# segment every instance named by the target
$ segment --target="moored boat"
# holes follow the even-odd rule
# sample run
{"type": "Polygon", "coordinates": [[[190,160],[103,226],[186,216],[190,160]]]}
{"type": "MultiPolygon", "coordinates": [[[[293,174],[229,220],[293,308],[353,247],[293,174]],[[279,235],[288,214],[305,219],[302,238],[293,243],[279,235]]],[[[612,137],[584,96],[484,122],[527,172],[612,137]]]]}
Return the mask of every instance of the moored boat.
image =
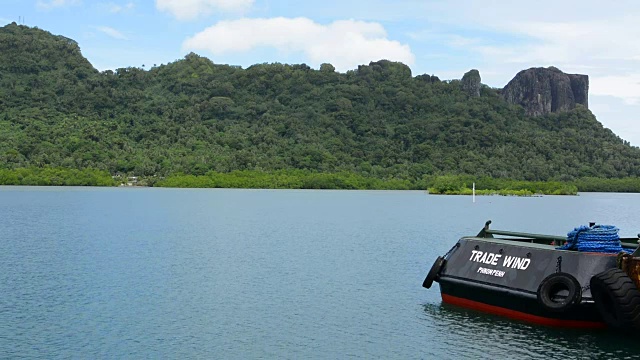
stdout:
{"type": "Polygon", "coordinates": [[[566,237],[489,229],[490,221],[488,221],[477,236],[461,237],[446,255],[437,258],[423,282],[424,288],[430,288],[434,281],[439,283],[443,302],[543,325],[565,327],[598,328],[640,328],[640,252],[637,238],[620,239],[617,235],[617,229],[610,226],[592,224],[576,229],[566,237]]]}

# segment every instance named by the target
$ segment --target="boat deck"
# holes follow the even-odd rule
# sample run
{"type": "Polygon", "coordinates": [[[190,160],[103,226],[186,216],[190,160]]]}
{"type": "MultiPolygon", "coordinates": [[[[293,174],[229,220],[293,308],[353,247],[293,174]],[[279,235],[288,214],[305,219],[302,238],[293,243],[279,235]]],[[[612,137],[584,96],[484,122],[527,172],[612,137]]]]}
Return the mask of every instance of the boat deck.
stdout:
{"type": "Polygon", "coordinates": [[[519,246],[525,246],[534,248],[552,250],[556,249],[557,245],[536,243],[532,238],[530,242],[525,239],[520,239],[498,238],[488,238],[473,236],[469,237],[464,237],[464,239],[488,242],[505,244],[519,246]]]}
{"type": "MultiPolygon", "coordinates": [[[[565,244],[568,239],[564,236],[550,235],[527,233],[490,229],[491,219],[485,223],[484,228],[476,236],[466,237],[462,237],[465,239],[483,241],[502,243],[513,245],[519,245],[528,244],[525,246],[542,249],[556,249],[560,246],[565,244]],[[494,234],[500,236],[495,238],[494,234]]],[[[640,234],[635,238],[620,238],[620,243],[623,248],[636,250],[633,256],[640,256],[640,248],[638,245],[640,242],[640,234]]]]}

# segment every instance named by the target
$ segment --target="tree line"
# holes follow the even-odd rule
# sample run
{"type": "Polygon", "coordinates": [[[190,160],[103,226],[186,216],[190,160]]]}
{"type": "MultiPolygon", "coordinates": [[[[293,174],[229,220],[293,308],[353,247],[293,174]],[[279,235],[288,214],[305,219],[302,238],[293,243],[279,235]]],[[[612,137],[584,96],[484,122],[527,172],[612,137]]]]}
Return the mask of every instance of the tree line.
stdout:
{"type": "Polygon", "coordinates": [[[146,70],[136,66],[99,72],[83,57],[76,41],[35,28],[11,24],[0,28],[0,170],[57,168],[96,171],[113,176],[132,175],[178,182],[178,178],[209,179],[212,174],[242,173],[258,175],[304,172],[334,186],[377,187],[393,186],[413,188],[428,186],[423,179],[444,176],[502,179],[510,181],[580,183],[583,188],[599,189],[606,184],[592,179],[622,179],[610,189],[628,188],[640,174],[640,151],[601,125],[589,110],[579,106],[574,111],[534,118],[525,115],[522,107],[506,104],[497,90],[483,85],[479,97],[469,98],[458,80],[442,81],[432,75],[413,75],[405,64],[380,60],[340,74],[328,63],[315,70],[304,64],[257,64],[248,68],[219,64],[193,53],[169,64],[153,65],[146,70]],[[349,182],[356,178],[377,180],[378,186],[349,182]],[[348,179],[344,186],[334,179],[348,179]]]}
{"type": "MultiPolygon", "coordinates": [[[[528,181],[482,177],[445,175],[441,176],[426,175],[415,181],[396,179],[382,179],[349,172],[329,173],[293,169],[268,172],[252,170],[237,170],[225,173],[210,171],[203,175],[173,174],[167,177],[150,176],[137,179],[135,185],[144,186],[190,188],[244,188],[267,189],[333,189],[356,190],[426,190],[431,194],[471,195],[474,184],[477,195],[506,195],[529,196],[538,194],[553,195],[574,195],[580,192],[640,192],[640,178],[609,179],[597,178],[583,178],[572,182],[550,181],[528,181]]],[[[0,185],[78,186],[110,186],[127,185],[129,178],[122,176],[113,176],[105,171],[90,169],[43,168],[31,167],[32,168],[0,169],[0,185]]]]}

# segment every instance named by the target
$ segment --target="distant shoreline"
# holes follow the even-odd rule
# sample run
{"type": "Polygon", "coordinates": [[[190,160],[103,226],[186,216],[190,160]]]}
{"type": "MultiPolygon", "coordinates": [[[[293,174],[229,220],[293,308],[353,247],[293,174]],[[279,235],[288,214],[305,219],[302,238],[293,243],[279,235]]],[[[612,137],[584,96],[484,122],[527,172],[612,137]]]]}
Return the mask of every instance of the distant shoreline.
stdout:
{"type": "Polygon", "coordinates": [[[116,186],[184,188],[234,188],[257,189],[307,189],[360,190],[421,190],[433,195],[472,195],[475,183],[475,195],[531,196],[548,195],[575,195],[579,192],[607,192],[640,193],[640,178],[609,179],[593,178],[585,178],[572,181],[530,181],[476,177],[468,175],[425,175],[418,179],[383,178],[349,172],[324,173],[305,170],[284,170],[269,172],[253,170],[234,171],[227,173],[222,173],[210,171],[202,175],[174,174],[166,177],[156,176],[135,176],[113,175],[103,170],[91,169],[48,168],[35,168],[0,169],[0,185],[71,186],[116,186]]]}

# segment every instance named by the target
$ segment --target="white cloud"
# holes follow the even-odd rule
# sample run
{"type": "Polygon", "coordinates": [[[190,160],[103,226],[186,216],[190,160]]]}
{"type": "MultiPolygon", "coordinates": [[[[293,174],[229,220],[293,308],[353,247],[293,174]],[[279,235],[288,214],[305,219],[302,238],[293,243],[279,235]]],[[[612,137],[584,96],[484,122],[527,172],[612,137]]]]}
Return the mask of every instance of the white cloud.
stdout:
{"type": "Polygon", "coordinates": [[[48,0],[50,1],[42,0],[38,0],[36,4],[37,8],[41,10],[49,10],[55,8],[69,6],[76,5],[81,3],[81,0],[48,0]]]}
{"type": "Polygon", "coordinates": [[[540,0],[533,2],[490,0],[479,2],[475,0],[449,0],[428,2],[420,1],[415,1],[417,6],[422,5],[422,11],[432,15],[431,20],[455,24],[477,25],[483,27],[501,28],[504,24],[536,21],[552,23],[571,23],[579,21],[593,21],[628,14],[637,8],[637,0],[620,0],[607,2],[607,6],[602,6],[602,0],[540,0]]]}
{"type": "Polygon", "coordinates": [[[447,47],[465,51],[488,68],[521,69],[537,66],[555,66],[566,72],[586,72],[591,78],[590,92],[594,94],[615,96],[629,102],[640,100],[640,86],[635,85],[640,61],[640,25],[640,9],[635,1],[622,0],[602,6],[597,0],[542,0],[532,3],[494,1],[451,0],[444,2],[433,2],[428,5],[430,12],[439,14],[433,17],[431,25],[439,30],[436,37],[431,30],[409,34],[421,40],[431,41],[435,40],[447,47]],[[541,9],[554,9],[554,11],[538,11],[541,9]],[[464,37],[459,34],[474,34],[464,37]]]}
{"type": "Polygon", "coordinates": [[[120,13],[132,10],[135,6],[136,5],[132,2],[128,2],[127,4],[123,5],[112,3],[107,4],[109,8],[109,12],[114,13],[120,13]]]}
{"type": "Polygon", "coordinates": [[[350,20],[336,21],[327,25],[321,25],[307,18],[285,18],[280,17],[265,19],[242,19],[230,21],[222,21],[185,40],[183,50],[205,50],[215,55],[244,52],[261,47],[274,48],[283,52],[298,52],[304,54],[313,65],[328,62],[335,66],[337,70],[343,71],[357,67],[357,65],[383,59],[402,62],[410,66],[414,63],[415,57],[408,45],[387,39],[386,31],[381,24],[350,20]]]}
{"type": "Polygon", "coordinates": [[[640,17],[622,17],[620,18],[585,22],[563,23],[526,23],[514,24],[510,27],[511,31],[518,32],[534,40],[521,46],[509,47],[493,47],[493,50],[503,50],[502,56],[505,62],[511,62],[523,64],[540,64],[555,65],[569,72],[587,71],[591,76],[590,88],[591,94],[616,96],[630,103],[634,103],[640,99],[640,79],[636,70],[640,62],[640,44],[636,39],[640,38],[640,27],[634,25],[640,22],[640,17]]]}
{"type": "Polygon", "coordinates": [[[129,38],[119,31],[113,28],[105,26],[97,26],[99,27],[95,27],[95,29],[113,38],[123,40],[129,40],[127,39],[129,38]]]}
{"type": "Polygon", "coordinates": [[[483,38],[473,37],[465,37],[461,35],[457,34],[444,33],[439,31],[429,30],[422,30],[424,31],[412,32],[407,33],[407,36],[414,40],[424,42],[444,42],[454,47],[465,47],[473,45],[479,45],[484,43],[483,38]]]}
{"type": "Polygon", "coordinates": [[[180,20],[189,20],[209,15],[217,11],[226,12],[242,12],[248,10],[252,7],[254,0],[156,0],[156,8],[161,11],[168,12],[180,20]]]}
{"type": "Polygon", "coordinates": [[[640,103],[631,104],[613,96],[603,96],[590,94],[589,106],[592,111],[603,124],[604,126],[609,128],[623,139],[628,141],[635,146],[640,146],[640,128],[637,124],[640,111],[640,103]]]}
{"type": "Polygon", "coordinates": [[[626,104],[632,105],[636,105],[640,103],[640,73],[624,75],[622,76],[608,76],[594,77],[590,78],[590,94],[604,96],[613,96],[624,100],[626,104]]]}
{"type": "Polygon", "coordinates": [[[526,51],[521,53],[517,60],[522,62],[553,61],[564,63],[571,62],[596,63],[604,58],[631,58],[640,56],[640,44],[635,41],[640,35],[640,27],[635,25],[640,21],[640,16],[633,17],[621,17],[595,21],[559,22],[530,22],[514,23],[506,25],[506,31],[521,34],[529,38],[530,43],[521,48],[526,51]]]}

